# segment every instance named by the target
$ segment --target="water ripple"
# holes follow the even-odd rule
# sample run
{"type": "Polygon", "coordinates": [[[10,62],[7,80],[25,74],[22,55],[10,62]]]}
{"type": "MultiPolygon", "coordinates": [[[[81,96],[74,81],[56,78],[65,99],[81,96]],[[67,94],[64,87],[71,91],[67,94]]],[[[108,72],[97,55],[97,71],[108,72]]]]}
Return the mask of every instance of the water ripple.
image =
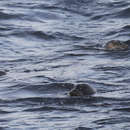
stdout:
{"type": "Polygon", "coordinates": [[[6,71],[6,75],[0,77],[0,114],[2,115],[0,118],[0,129],[42,129],[61,129],[66,130],[79,129],[129,129],[129,119],[128,115],[130,103],[130,97],[129,96],[130,92],[129,85],[130,81],[129,76],[130,66],[129,56],[130,58],[130,48],[126,51],[106,51],[104,47],[107,42],[111,40],[121,40],[130,47],[129,33],[130,29],[129,19],[130,15],[130,1],[116,1],[110,0],[108,1],[100,0],[39,0],[35,1],[31,0],[28,1],[24,0],[22,1],[18,0],[12,1],[6,0],[0,0],[0,7],[0,71],[6,71]],[[69,91],[78,83],[82,83],[89,84],[97,90],[97,93],[91,97],[72,97],[68,96],[69,91]]]}

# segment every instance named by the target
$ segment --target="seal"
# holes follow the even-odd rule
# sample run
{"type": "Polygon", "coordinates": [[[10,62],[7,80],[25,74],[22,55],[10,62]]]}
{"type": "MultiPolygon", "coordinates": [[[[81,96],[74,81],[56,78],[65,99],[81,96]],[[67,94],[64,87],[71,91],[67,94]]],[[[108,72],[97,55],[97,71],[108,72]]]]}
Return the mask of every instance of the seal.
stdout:
{"type": "Polygon", "coordinates": [[[113,41],[108,41],[110,42],[106,43],[105,48],[106,50],[111,51],[121,51],[128,50],[128,46],[129,45],[125,44],[126,43],[118,40],[111,40],[113,41]]]}
{"type": "Polygon", "coordinates": [[[96,93],[95,89],[90,86],[87,84],[79,84],[75,86],[69,93],[70,96],[90,96],[96,93]]]}

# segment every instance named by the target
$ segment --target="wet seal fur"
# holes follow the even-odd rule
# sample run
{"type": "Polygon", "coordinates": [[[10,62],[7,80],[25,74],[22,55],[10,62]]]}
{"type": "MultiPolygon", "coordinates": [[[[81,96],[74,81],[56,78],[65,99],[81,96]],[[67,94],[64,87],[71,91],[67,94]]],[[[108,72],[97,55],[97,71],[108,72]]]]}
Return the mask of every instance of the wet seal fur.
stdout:
{"type": "Polygon", "coordinates": [[[80,84],[76,85],[69,93],[69,96],[90,96],[96,93],[96,90],[87,84],[80,84]]]}
{"type": "Polygon", "coordinates": [[[105,48],[106,50],[111,51],[121,51],[128,50],[128,45],[124,42],[117,40],[111,40],[113,41],[108,41],[110,42],[106,43],[105,48]]]}

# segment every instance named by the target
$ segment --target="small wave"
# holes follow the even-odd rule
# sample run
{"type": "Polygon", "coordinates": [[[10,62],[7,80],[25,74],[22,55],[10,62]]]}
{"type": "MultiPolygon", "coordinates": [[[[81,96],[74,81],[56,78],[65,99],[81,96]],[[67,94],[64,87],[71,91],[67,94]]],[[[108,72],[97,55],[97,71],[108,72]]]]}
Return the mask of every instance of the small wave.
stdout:
{"type": "MultiPolygon", "coordinates": [[[[38,88],[41,89],[39,88],[43,89],[41,88],[46,89],[44,88],[50,89],[48,88],[57,89],[59,88],[64,89],[68,89],[69,87],[69,89],[73,87],[75,85],[71,83],[46,83],[48,84],[38,85],[40,86],[35,85],[31,85],[29,88],[31,87],[32,88],[40,87],[38,88]]],[[[42,76],[45,78],[49,78],[50,77],[42,76]]],[[[29,86],[26,87],[27,89],[28,87],[29,86]]]]}
{"type": "Polygon", "coordinates": [[[27,35],[30,34],[33,36],[35,36],[35,37],[47,40],[51,40],[56,38],[53,36],[53,35],[45,33],[42,31],[34,31],[30,32],[27,32],[27,35]]]}
{"type": "Polygon", "coordinates": [[[110,71],[108,70],[112,71],[116,71],[127,70],[127,68],[122,66],[114,66],[106,65],[102,66],[98,65],[97,66],[96,65],[94,69],[97,70],[110,71]]]}
{"type": "Polygon", "coordinates": [[[0,110],[0,114],[7,114],[11,113],[11,112],[3,110],[0,110]]]}
{"type": "Polygon", "coordinates": [[[85,56],[89,54],[78,53],[76,52],[77,53],[71,52],[72,53],[69,52],[64,54],[66,55],[65,56],[71,57],[69,56],[74,57],[78,57],[76,56],[80,57],[78,56],[85,56]]]}
{"type": "Polygon", "coordinates": [[[125,30],[130,30],[130,25],[126,25],[122,28],[125,30]]]}
{"type": "Polygon", "coordinates": [[[130,112],[130,107],[122,107],[124,108],[120,108],[112,109],[115,111],[119,111],[126,112],[130,112]]]}
{"type": "Polygon", "coordinates": [[[109,1],[111,2],[106,2],[106,4],[105,5],[109,7],[114,7],[115,8],[120,7],[118,8],[125,7],[130,3],[126,1],[109,1]]]}
{"type": "Polygon", "coordinates": [[[118,124],[118,125],[124,122],[127,123],[128,122],[129,124],[130,118],[128,117],[120,117],[122,118],[116,117],[109,117],[106,119],[101,119],[93,122],[99,125],[104,125],[109,124],[113,125],[111,124],[118,124]]]}
{"type": "Polygon", "coordinates": [[[42,31],[30,31],[25,30],[21,31],[16,31],[10,34],[10,35],[22,37],[26,37],[29,36],[38,38],[46,40],[51,40],[56,38],[53,36],[53,35],[45,33],[42,31]]]}
{"type": "Polygon", "coordinates": [[[66,111],[66,112],[70,111],[71,112],[72,111],[73,112],[77,111],[75,112],[80,112],[84,113],[82,112],[86,113],[87,111],[74,108],[69,107],[57,106],[43,106],[45,107],[40,107],[29,109],[25,109],[24,111],[32,112],[35,111],[55,111],[53,110],[58,111],[56,110],[61,111],[66,111]]]}
{"type": "Polygon", "coordinates": [[[12,14],[14,13],[10,14],[12,13],[8,14],[10,13],[0,12],[0,19],[2,20],[15,19],[16,18],[17,19],[21,17],[23,15],[19,14],[12,14]]]}
{"type": "Polygon", "coordinates": [[[69,40],[76,41],[85,40],[85,38],[80,36],[77,36],[70,34],[71,35],[59,32],[57,32],[53,34],[57,39],[69,40]]]}
{"type": "Polygon", "coordinates": [[[51,105],[49,104],[54,105],[59,105],[57,106],[62,105],[69,105],[71,106],[75,104],[86,104],[84,103],[89,104],[94,102],[98,102],[96,101],[99,100],[103,100],[103,98],[99,98],[99,97],[96,99],[95,97],[87,98],[76,97],[72,98],[68,97],[60,98],[48,97],[44,98],[46,97],[42,98],[44,97],[34,97],[32,98],[21,98],[13,100],[5,100],[6,102],[13,103],[21,103],[19,102],[23,103],[27,103],[31,102],[29,103],[33,102],[31,103],[35,104],[33,103],[38,104],[51,105]]]}
{"type": "Polygon", "coordinates": [[[79,127],[75,128],[75,130],[96,130],[96,129],[84,127],[79,127]]]}
{"type": "Polygon", "coordinates": [[[11,27],[6,26],[2,25],[1,27],[0,25],[0,31],[8,31],[12,29],[11,27]]]}
{"type": "MultiPolygon", "coordinates": [[[[21,98],[9,100],[10,99],[6,100],[3,100],[3,103],[14,103],[18,104],[17,103],[31,104],[48,105],[46,106],[51,105],[57,105],[55,106],[59,105],[57,106],[62,105],[68,105],[70,106],[77,105],[81,104],[79,105],[91,105],[89,106],[93,105],[91,106],[96,105],[93,103],[103,103],[104,105],[105,101],[107,103],[109,102],[111,105],[113,102],[122,103],[120,102],[125,102],[130,100],[129,98],[117,98],[97,96],[87,97],[71,97],[67,96],[69,97],[59,97],[61,98],[57,97],[35,97],[25,98],[21,98]]],[[[102,104],[101,105],[102,107],[102,104]]]]}
{"type": "Polygon", "coordinates": [[[113,14],[107,13],[105,14],[97,14],[93,16],[92,14],[91,19],[92,20],[103,20],[108,17],[112,17],[113,14]]]}
{"type": "Polygon", "coordinates": [[[17,36],[21,37],[25,37],[23,38],[30,36],[34,38],[38,38],[39,40],[39,38],[45,40],[70,40],[75,41],[84,40],[85,38],[78,36],[70,35],[63,33],[58,32],[52,33],[45,32],[41,31],[36,31],[32,30],[28,31],[29,30],[25,30],[21,31],[14,31],[9,34],[10,35],[19,37],[17,36]]]}
{"type": "Polygon", "coordinates": [[[130,8],[125,8],[127,9],[124,9],[119,12],[117,12],[117,17],[122,18],[130,18],[130,8]]]}
{"type": "Polygon", "coordinates": [[[28,8],[26,9],[31,8],[32,8],[36,6],[38,4],[34,4],[36,3],[29,1],[31,2],[24,2],[26,3],[22,2],[11,2],[6,4],[7,7],[14,8],[25,8],[23,9],[28,8]]]}
{"type": "Polygon", "coordinates": [[[77,49],[78,49],[82,50],[80,49],[85,50],[90,50],[88,51],[97,50],[103,50],[105,49],[101,46],[103,45],[98,44],[94,43],[96,44],[92,43],[87,43],[83,44],[78,44],[73,46],[77,49]],[[93,44],[95,45],[90,45],[93,44]]]}

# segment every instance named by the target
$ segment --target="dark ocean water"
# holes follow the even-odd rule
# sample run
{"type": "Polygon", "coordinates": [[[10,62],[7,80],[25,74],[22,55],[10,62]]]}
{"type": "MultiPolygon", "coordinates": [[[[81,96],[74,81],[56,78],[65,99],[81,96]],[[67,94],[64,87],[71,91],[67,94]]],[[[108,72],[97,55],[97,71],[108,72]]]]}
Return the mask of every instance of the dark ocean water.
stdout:
{"type": "Polygon", "coordinates": [[[120,40],[125,41],[130,40],[130,1],[116,0],[21,0],[0,0],[0,71],[6,71],[7,75],[0,76],[0,129],[3,130],[130,130],[130,50],[115,52],[109,52],[104,50],[103,47],[105,43],[111,40],[120,40]],[[94,87],[98,91],[93,97],[69,97],[67,94],[73,87],[76,83],[86,83],[94,87]]]}

